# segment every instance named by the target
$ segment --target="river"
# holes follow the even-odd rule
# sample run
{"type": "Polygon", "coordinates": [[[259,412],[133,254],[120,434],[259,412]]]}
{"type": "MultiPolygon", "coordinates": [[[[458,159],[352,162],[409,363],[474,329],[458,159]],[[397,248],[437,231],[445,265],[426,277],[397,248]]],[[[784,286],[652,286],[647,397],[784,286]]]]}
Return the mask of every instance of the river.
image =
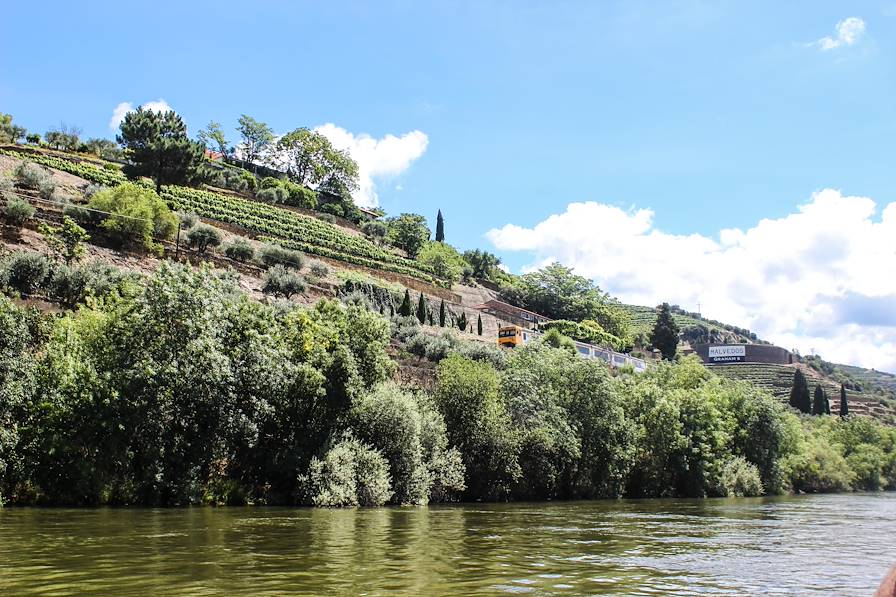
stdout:
{"type": "Polygon", "coordinates": [[[266,508],[114,509],[8,508],[0,510],[0,595],[353,595],[357,594],[456,595],[516,593],[573,595],[580,594],[647,595],[758,595],[779,594],[870,595],[896,557],[896,494],[844,494],[753,499],[667,500],[467,505],[349,510],[266,508]]]}

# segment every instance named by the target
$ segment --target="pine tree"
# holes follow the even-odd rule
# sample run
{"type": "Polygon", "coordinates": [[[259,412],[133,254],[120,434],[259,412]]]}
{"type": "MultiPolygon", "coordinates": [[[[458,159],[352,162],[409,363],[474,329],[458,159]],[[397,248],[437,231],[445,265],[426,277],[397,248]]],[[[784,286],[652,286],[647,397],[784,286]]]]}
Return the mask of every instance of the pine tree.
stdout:
{"type": "Polygon", "coordinates": [[[847,394],[845,388],[843,384],[841,384],[840,395],[840,409],[839,413],[840,417],[845,417],[849,415],[848,399],[847,394]]]}
{"type": "Polygon", "coordinates": [[[827,398],[823,389],[820,384],[815,387],[813,402],[812,403],[812,415],[821,415],[826,413],[825,403],[827,402],[827,398]]]}
{"type": "Polygon", "coordinates": [[[483,334],[483,327],[481,315],[482,314],[478,315],[477,326],[477,334],[480,336],[484,335],[483,334]]]}
{"type": "Polygon", "coordinates": [[[422,325],[426,322],[426,304],[424,296],[421,291],[419,298],[416,313],[417,318],[422,325]]]}
{"type": "Polygon", "coordinates": [[[793,384],[791,390],[789,401],[790,406],[804,413],[811,413],[811,398],[807,382],[805,376],[801,370],[797,369],[794,374],[793,384]]]}
{"type": "Polygon", "coordinates": [[[398,313],[400,316],[407,317],[411,315],[411,302],[408,289],[406,289],[404,297],[402,302],[399,308],[398,313]]]}
{"type": "Polygon", "coordinates": [[[655,325],[651,334],[650,341],[655,348],[659,349],[664,359],[669,360],[674,359],[676,353],[679,340],[679,328],[672,316],[671,310],[668,303],[662,303],[655,325]]]}
{"type": "Polygon", "coordinates": [[[467,320],[465,312],[462,312],[458,320],[458,328],[462,331],[466,330],[467,324],[467,320]]]}
{"type": "Polygon", "coordinates": [[[440,210],[438,210],[435,237],[436,242],[444,242],[444,222],[442,214],[440,210]]]}
{"type": "Polygon", "coordinates": [[[446,323],[446,309],[444,300],[442,298],[439,311],[439,327],[445,327],[446,323]]]}

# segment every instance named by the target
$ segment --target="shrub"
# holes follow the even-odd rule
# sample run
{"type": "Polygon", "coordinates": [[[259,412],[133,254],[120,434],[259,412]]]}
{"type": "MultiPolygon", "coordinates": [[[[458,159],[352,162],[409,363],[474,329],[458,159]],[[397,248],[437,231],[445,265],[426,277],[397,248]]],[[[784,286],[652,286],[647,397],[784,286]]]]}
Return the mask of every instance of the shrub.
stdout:
{"type": "Polygon", "coordinates": [[[847,462],[837,448],[821,438],[810,438],[800,452],[785,459],[784,468],[788,471],[791,488],[795,491],[810,493],[822,493],[844,491],[850,490],[856,475],[850,468],[847,462]]]}
{"type": "Polygon", "coordinates": [[[306,285],[302,277],[293,270],[287,268],[279,263],[269,268],[267,272],[264,274],[262,291],[266,294],[271,294],[289,299],[293,295],[306,291],[306,285]]]}
{"type": "Polygon", "coordinates": [[[17,252],[8,257],[4,265],[6,284],[11,288],[25,294],[31,294],[41,287],[49,274],[50,268],[49,260],[44,255],[36,253],[17,252]]]}
{"type": "Polygon", "coordinates": [[[272,244],[263,246],[261,253],[261,259],[264,264],[268,266],[282,265],[293,269],[300,270],[304,267],[304,259],[301,253],[272,244]]]}
{"type": "Polygon", "coordinates": [[[462,274],[465,262],[458,252],[451,246],[441,242],[437,242],[433,241],[426,244],[419,253],[417,258],[420,263],[431,269],[434,275],[445,282],[449,285],[458,281],[462,274]]]}
{"type": "Polygon", "coordinates": [[[384,222],[376,221],[368,221],[363,224],[361,228],[363,233],[372,240],[379,243],[383,243],[388,233],[388,227],[384,222]]]}
{"type": "Polygon", "coordinates": [[[315,276],[319,278],[324,278],[330,273],[330,269],[328,265],[318,260],[314,260],[310,262],[309,267],[310,272],[315,276]]]}
{"type": "Polygon", "coordinates": [[[763,487],[758,468],[740,456],[729,458],[722,467],[719,482],[721,495],[731,497],[752,497],[762,495],[763,487]]]}
{"type": "Polygon", "coordinates": [[[303,478],[310,503],[317,506],[335,507],[358,506],[379,506],[385,504],[392,496],[389,464],[380,452],[350,436],[346,436],[338,443],[327,451],[322,460],[315,457],[311,460],[307,477],[303,478]]]}
{"type": "Polygon", "coordinates": [[[257,199],[263,201],[276,204],[280,204],[284,203],[288,197],[288,194],[286,190],[280,187],[269,187],[261,189],[256,195],[257,199]]]}
{"type": "Polygon", "coordinates": [[[320,220],[332,224],[336,222],[336,217],[331,214],[327,213],[322,213],[315,216],[320,220]]]}
{"type": "Polygon", "coordinates": [[[38,228],[51,250],[67,264],[79,259],[85,254],[84,242],[88,241],[90,237],[83,228],[76,223],[71,217],[63,215],[63,220],[61,225],[57,227],[42,223],[38,228]]]}
{"type": "Polygon", "coordinates": [[[39,190],[51,184],[50,175],[48,171],[42,167],[34,163],[25,161],[18,165],[14,171],[14,176],[19,186],[35,190],[39,190]]]}
{"type": "Polygon", "coordinates": [[[405,349],[412,354],[425,358],[433,362],[438,362],[447,357],[457,343],[457,339],[454,335],[447,331],[438,336],[429,335],[419,331],[408,339],[405,345],[405,349]]]}
{"type": "Polygon", "coordinates": [[[224,251],[226,256],[232,259],[240,261],[251,261],[255,255],[255,248],[249,243],[242,239],[238,239],[225,247],[224,251]]]}
{"type": "Polygon", "coordinates": [[[176,229],[177,218],[153,190],[130,183],[125,183],[119,186],[96,193],[91,199],[88,206],[93,209],[104,212],[101,226],[108,231],[113,238],[122,245],[138,246],[151,250],[158,248],[154,242],[154,237],[170,238],[176,229]]]}
{"type": "Polygon", "coordinates": [[[127,280],[131,280],[134,276],[111,266],[97,262],[93,262],[77,267],[71,267],[64,265],[58,265],[52,273],[47,284],[50,295],[67,307],[72,308],[79,304],[84,303],[88,296],[102,297],[107,295],[115,290],[120,289],[127,280]]]}
{"type": "Polygon", "coordinates": [[[337,203],[328,203],[319,207],[319,210],[324,213],[330,214],[334,216],[341,217],[345,217],[345,211],[342,205],[337,203]]]}
{"type": "Polygon", "coordinates": [[[8,224],[16,228],[21,228],[36,212],[35,208],[26,200],[17,197],[13,197],[6,200],[6,204],[3,211],[4,218],[8,224]]]}
{"type": "Polygon", "coordinates": [[[277,178],[268,176],[269,177],[265,177],[261,180],[260,189],[279,188],[282,186],[281,180],[277,178]]]}
{"type": "Polygon", "coordinates": [[[287,198],[284,203],[291,205],[308,209],[315,209],[317,206],[317,196],[314,191],[303,186],[285,180],[283,187],[287,193],[287,198]]]}
{"type": "Polygon", "coordinates": [[[83,192],[84,198],[89,200],[92,196],[101,191],[105,190],[108,187],[98,184],[90,184],[83,192]]]}
{"type": "Polygon", "coordinates": [[[178,213],[177,215],[179,219],[183,230],[188,230],[192,228],[197,224],[198,220],[198,216],[193,213],[185,212],[187,213],[178,213]]]}
{"type": "Polygon", "coordinates": [[[201,224],[192,228],[187,235],[187,239],[190,247],[196,249],[199,255],[205,253],[207,249],[219,246],[222,241],[222,235],[219,230],[211,226],[205,224],[201,224]]]}
{"type": "Polygon", "coordinates": [[[494,344],[487,344],[475,341],[462,341],[454,350],[454,352],[470,360],[488,363],[498,370],[504,369],[507,362],[507,351],[494,344]]]}

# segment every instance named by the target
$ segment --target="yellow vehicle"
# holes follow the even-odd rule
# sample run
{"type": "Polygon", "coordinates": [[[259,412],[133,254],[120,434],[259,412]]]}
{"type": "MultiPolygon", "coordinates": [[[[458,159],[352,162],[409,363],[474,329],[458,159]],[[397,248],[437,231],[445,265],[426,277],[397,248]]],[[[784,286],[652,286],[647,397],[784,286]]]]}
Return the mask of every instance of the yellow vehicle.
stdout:
{"type": "MultiPolygon", "coordinates": [[[[582,342],[575,341],[576,350],[580,357],[590,359],[597,358],[604,361],[613,367],[628,365],[632,366],[636,372],[644,372],[647,367],[646,361],[632,356],[582,342]]],[[[536,339],[542,335],[540,332],[526,329],[516,326],[501,326],[498,331],[498,345],[502,347],[511,348],[525,344],[536,339]]]]}

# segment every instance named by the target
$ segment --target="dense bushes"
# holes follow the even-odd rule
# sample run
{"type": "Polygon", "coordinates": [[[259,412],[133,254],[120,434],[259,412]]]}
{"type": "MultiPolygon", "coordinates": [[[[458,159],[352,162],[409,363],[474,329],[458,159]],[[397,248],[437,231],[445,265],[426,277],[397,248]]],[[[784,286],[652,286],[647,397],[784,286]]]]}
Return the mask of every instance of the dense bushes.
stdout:
{"type": "Polygon", "coordinates": [[[155,251],[159,246],[154,242],[154,238],[171,238],[177,227],[177,218],[153,190],[130,183],[124,184],[98,192],[91,197],[88,207],[99,212],[106,212],[101,215],[101,227],[108,231],[113,238],[122,245],[136,246],[155,251]]]}
{"type": "Polygon", "coordinates": [[[7,200],[3,210],[3,218],[9,225],[15,228],[21,228],[36,212],[35,208],[27,201],[13,196],[7,200]]]}

